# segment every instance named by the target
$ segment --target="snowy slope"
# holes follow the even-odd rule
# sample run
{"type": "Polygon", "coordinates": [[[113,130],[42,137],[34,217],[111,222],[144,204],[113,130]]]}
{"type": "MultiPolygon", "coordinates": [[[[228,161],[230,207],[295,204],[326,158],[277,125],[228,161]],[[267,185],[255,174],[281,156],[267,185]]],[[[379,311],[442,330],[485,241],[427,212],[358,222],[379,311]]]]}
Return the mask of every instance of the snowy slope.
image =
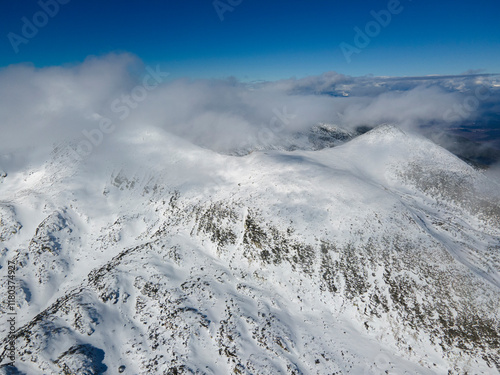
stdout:
{"type": "MultiPolygon", "coordinates": [[[[5,175],[0,186],[0,230],[1,272],[5,272],[8,259],[18,261],[17,372],[28,374],[64,373],[71,374],[174,374],[179,373],[236,374],[495,374],[500,370],[500,322],[500,206],[497,185],[450,153],[428,141],[390,126],[382,126],[337,147],[290,151],[256,151],[244,156],[220,155],[156,130],[117,134],[88,158],[77,162],[62,144],[45,164],[5,175]]],[[[6,337],[8,326],[2,321],[0,335],[6,337]]],[[[5,365],[0,371],[14,373],[14,368],[5,365]]],[[[9,363],[4,351],[0,356],[3,364],[9,363]]]]}

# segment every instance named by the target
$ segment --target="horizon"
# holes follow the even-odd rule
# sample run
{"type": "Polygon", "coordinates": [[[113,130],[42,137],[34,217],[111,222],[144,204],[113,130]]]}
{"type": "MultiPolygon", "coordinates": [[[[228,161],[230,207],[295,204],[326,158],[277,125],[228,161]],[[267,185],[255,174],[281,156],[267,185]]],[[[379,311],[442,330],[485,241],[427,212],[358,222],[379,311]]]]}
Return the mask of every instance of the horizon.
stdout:
{"type": "Polygon", "coordinates": [[[438,5],[408,0],[378,1],[370,4],[356,3],[335,4],[316,1],[308,3],[279,1],[268,4],[261,1],[225,0],[166,3],[109,1],[103,4],[93,0],[84,3],[73,0],[25,0],[4,2],[1,22],[0,67],[25,63],[32,64],[37,68],[80,64],[88,57],[127,52],[137,56],[148,65],[163,64],[174,78],[224,79],[232,76],[241,82],[267,81],[314,76],[333,71],[356,77],[368,76],[387,77],[423,77],[435,75],[460,75],[474,73],[495,74],[500,71],[500,33],[495,16],[500,9],[498,2],[486,1],[481,6],[446,1],[438,5]]]}

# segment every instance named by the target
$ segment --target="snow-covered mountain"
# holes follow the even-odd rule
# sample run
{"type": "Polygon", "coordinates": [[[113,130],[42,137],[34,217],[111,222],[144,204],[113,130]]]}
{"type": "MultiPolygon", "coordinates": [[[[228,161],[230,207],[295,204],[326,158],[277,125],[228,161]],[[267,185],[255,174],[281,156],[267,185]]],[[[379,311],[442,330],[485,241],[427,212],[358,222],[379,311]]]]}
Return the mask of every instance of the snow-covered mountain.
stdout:
{"type": "Polygon", "coordinates": [[[78,160],[66,144],[56,148],[49,161],[18,171],[0,174],[0,229],[1,273],[7,275],[8,261],[16,261],[16,361],[12,367],[6,349],[9,324],[2,320],[1,373],[9,374],[494,374],[500,372],[500,201],[498,184],[445,150],[422,137],[406,133],[393,126],[382,126],[356,137],[322,125],[303,137],[312,146],[292,151],[270,149],[225,156],[196,146],[158,130],[117,133],[88,157],[78,160]]]}

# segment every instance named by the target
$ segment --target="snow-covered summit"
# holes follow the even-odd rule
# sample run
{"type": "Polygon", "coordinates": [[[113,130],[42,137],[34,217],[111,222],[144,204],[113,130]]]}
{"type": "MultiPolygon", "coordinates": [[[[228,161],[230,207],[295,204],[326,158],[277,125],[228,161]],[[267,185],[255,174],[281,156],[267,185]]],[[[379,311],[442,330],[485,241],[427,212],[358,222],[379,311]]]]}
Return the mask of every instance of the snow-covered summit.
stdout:
{"type": "MultiPolygon", "coordinates": [[[[118,134],[85,158],[77,161],[65,146],[41,166],[7,174],[0,186],[1,264],[3,272],[9,259],[16,259],[18,283],[17,370],[21,373],[157,374],[202,373],[276,374],[485,373],[499,371],[500,261],[500,210],[494,182],[432,142],[387,124],[355,138],[344,137],[335,147],[306,147],[294,150],[269,149],[240,156],[224,155],[195,146],[163,132],[132,131],[118,134]]],[[[313,131],[320,135],[339,131],[329,127],[313,131]]],[[[16,370],[5,365],[0,371],[10,373],[16,370]]],[[[2,338],[7,335],[7,326],[2,326],[2,338]]],[[[2,364],[9,363],[3,351],[2,364]]]]}

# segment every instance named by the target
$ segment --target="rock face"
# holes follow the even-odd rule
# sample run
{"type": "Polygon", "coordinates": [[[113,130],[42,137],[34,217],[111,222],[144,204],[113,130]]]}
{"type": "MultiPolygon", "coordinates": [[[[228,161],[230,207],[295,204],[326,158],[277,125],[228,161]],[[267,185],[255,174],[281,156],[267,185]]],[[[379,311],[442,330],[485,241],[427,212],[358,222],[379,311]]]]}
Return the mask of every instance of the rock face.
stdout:
{"type": "MultiPolygon", "coordinates": [[[[1,325],[3,373],[40,374],[277,374],[492,374],[500,372],[500,204],[498,185],[448,152],[430,142],[385,125],[351,140],[347,135],[333,148],[316,147],[312,150],[254,152],[245,156],[224,156],[200,149],[182,149],[166,138],[156,137],[147,153],[137,149],[133,159],[118,164],[89,159],[77,165],[56,157],[45,164],[42,177],[19,179],[12,173],[5,177],[0,192],[2,272],[10,259],[16,261],[17,302],[16,357],[14,367],[6,357],[7,325],[1,325]]],[[[317,127],[309,141],[327,142],[337,130],[317,127]]]]}

